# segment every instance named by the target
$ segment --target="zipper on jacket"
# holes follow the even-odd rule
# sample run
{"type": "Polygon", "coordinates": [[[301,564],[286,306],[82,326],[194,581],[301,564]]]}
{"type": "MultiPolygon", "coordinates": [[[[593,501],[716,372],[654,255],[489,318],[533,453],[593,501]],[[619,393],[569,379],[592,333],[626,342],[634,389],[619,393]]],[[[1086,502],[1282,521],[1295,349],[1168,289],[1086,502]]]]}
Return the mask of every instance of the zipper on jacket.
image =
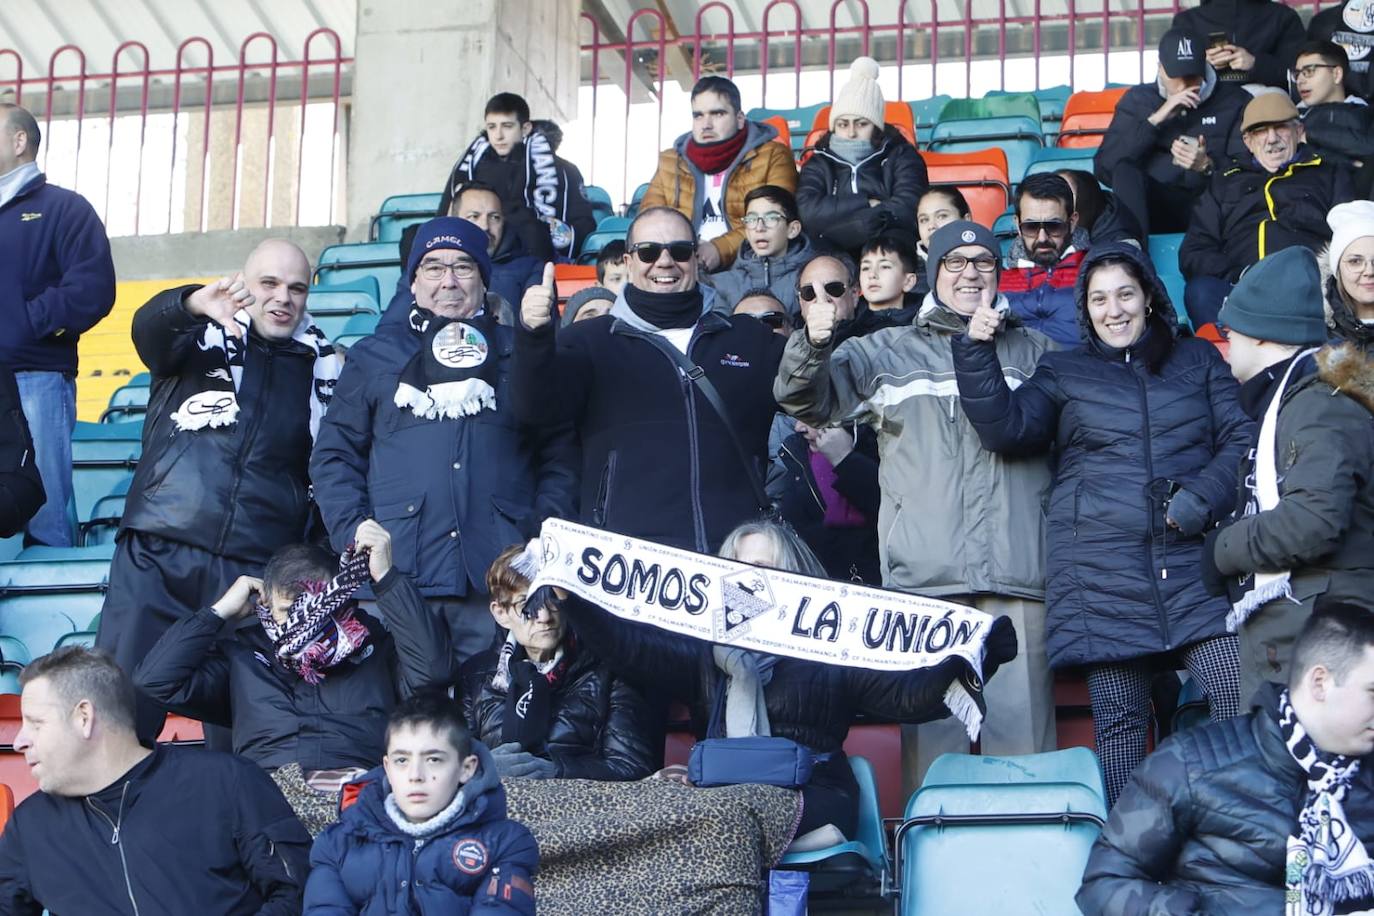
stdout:
{"type": "MultiPolygon", "coordinates": [[[[1145,496],[1149,542],[1146,560],[1146,569],[1163,637],[1165,650],[1172,650],[1172,645],[1167,614],[1157,585],[1161,578],[1167,578],[1167,567],[1162,568],[1161,576],[1157,577],[1154,572],[1154,553],[1155,531],[1154,509],[1147,484],[1145,496]]],[[[1125,357],[1125,370],[1131,373],[1138,387],[1142,412],[1143,438],[1147,481],[1154,480],[1153,462],[1151,444],[1151,429],[1149,419],[1147,394],[1144,380],[1131,366],[1130,351],[1127,349],[1125,357]]]]}
{"type": "Polygon", "coordinates": [[[121,830],[125,801],[130,783],[126,781],[122,789],[117,819],[112,819],[92,801],[88,795],[85,800],[90,809],[98,814],[110,825],[112,832],[110,843],[118,849],[127,895],[133,909],[134,916],[139,916],[140,911],[132,887],[131,879],[123,846],[121,840],[121,830]]]}
{"type": "MultiPolygon", "coordinates": [[[[274,355],[271,346],[264,346],[265,357],[267,361],[263,371],[263,386],[260,392],[252,420],[243,430],[243,436],[233,466],[235,476],[234,483],[227,503],[225,519],[217,543],[216,554],[222,553],[234,521],[237,496],[244,477],[244,459],[259,425],[264,411],[260,408],[265,394],[271,391],[274,369],[274,355]]],[[[247,334],[245,334],[245,374],[248,366],[247,334]]]]}
{"type": "Polygon", "coordinates": [[[699,433],[693,393],[694,382],[679,367],[678,372],[687,412],[690,463],[689,484],[691,495],[694,533],[698,551],[709,552],[710,547],[706,537],[701,500],[699,457],[699,433]]]}
{"type": "Polygon", "coordinates": [[[795,455],[784,441],[781,450],[784,454],[798,464],[801,469],[801,474],[807,485],[821,512],[825,512],[826,506],[816,486],[813,482],[813,478],[809,468],[809,460],[805,463],[795,455]]]}

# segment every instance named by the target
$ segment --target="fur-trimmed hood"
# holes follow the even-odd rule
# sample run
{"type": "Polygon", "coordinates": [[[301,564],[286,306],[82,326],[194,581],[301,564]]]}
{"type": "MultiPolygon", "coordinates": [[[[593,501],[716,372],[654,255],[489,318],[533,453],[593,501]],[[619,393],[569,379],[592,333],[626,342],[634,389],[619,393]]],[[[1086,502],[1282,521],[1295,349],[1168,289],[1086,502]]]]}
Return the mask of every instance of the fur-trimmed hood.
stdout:
{"type": "Polygon", "coordinates": [[[1351,398],[1374,414],[1374,362],[1370,359],[1369,351],[1349,340],[1324,346],[1316,355],[1320,379],[1341,393],[1351,398]]]}
{"type": "Polygon", "coordinates": [[[1374,325],[1369,325],[1359,320],[1344,299],[1337,285],[1337,279],[1331,271],[1329,261],[1329,245],[1323,247],[1317,256],[1318,265],[1322,279],[1322,287],[1324,294],[1324,308],[1327,325],[1334,335],[1342,340],[1353,342],[1364,351],[1374,354],[1374,325]]]}

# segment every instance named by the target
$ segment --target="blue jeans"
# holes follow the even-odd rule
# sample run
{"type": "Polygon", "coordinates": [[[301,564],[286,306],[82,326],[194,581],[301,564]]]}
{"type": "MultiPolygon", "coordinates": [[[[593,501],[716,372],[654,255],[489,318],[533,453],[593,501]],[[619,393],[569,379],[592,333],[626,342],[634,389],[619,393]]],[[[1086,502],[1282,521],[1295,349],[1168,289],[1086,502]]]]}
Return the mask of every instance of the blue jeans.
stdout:
{"type": "Polygon", "coordinates": [[[63,373],[43,371],[20,371],[16,375],[22,406],[34,444],[36,461],[48,500],[26,526],[27,540],[51,546],[68,547],[73,545],[74,518],[72,506],[72,437],[75,421],[75,380],[63,373]]]}
{"type": "Polygon", "coordinates": [[[1232,288],[1232,284],[1224,279],[1207,276],[1199,276],[1188,280],[1185,287],[1185,307],[1194,330],[1207,323],[1215,323],[1222,305],[1232,288]]]}

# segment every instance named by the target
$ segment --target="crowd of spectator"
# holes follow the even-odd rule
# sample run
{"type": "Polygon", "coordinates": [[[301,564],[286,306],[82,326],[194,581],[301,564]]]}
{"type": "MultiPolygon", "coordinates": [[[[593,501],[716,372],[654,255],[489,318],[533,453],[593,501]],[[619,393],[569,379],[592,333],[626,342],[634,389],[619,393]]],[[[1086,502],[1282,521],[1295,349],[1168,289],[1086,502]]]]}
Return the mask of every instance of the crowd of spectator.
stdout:
{"type": "MultiPolygon", "coordinates": [[[[1374,746],[1374,117],[1364,96],[1374,24],[1356,0],[1317,15],[1306,33],[1295,11],[1271,0],[1208,0],[1178,14],[1160,41],[1156,78],[1127,91],[1088,171],[1030,174],[1017,186],[1009,254],[955,187],[933,186],[912,140],[887,123],[877,61],[855,60],[800,168],[772,126],[747,120],[733,82],[708,75],[691,90],[692,127],[663,152],[627,236],[595,253],[597,283],[560,303],[554,264],[572,261],[595,226],[578,167],[556,156],[562,132],[509,92],[487,102],[482,130],[453,166],[438,213],[401,239],[402,275],[375,332],[342,354],[308,318],[309,257],[287,240],[264,241],[232,278],[162,291],[133,316],[132,340],[153,377],[142,452],[119,531],[95,650],[60,649],[24,669],[20,749],[40,785],[0,836],[0,911],[103,912],[114,898],[140,912],[285,913],[534,912],[542,821],[508,816],[508,797],[576,779],[612,783],[646,813],[681,804],[684,824],[711,830],[720,814],[661,796],[661,781],[688,782],[680,768],[661,768],[669,705],[685,707],[698,736],[787,738],[817,755],[807,782],[753,803],[792,826],[784,841],[855,836],[858,789],[841,744],[857,716],[903,724],[903,765],[914,784],[939,753],[969,751],[971,734],[948,695],[963,685],[980,709],[982,754],[1034,754],[1056,748],[1053,672],[1085,671],[1111,815],[1078,895],[1085,913],[1259,912],[1298,899],[1307,913],[1361,912],[1374,885],[1374,785],[1362,765],[1374,746]],[[991,615],[982,659],[884,673],[709,642],[617,616],[584,597],[534,584],[525,546],[550,518],[741,563],[941,599],[991,615]],[[1147,759],[1162,678],[1182,668],[1202,688],[1213,722],[1175,737],[1147,759]],[[1184,302],[1173,302],[1148,253],[1150,233],[1183,232],[1184,302]],[[205,722],[208,752],[154,744],[168,710],[205,722]]],[[[46,184],[34,161],[42,136],[29,111],[0,103],[0,367],[0,533],[67,546],[76,340],[112,307],[115,275],[103,229],[81,196],[46,184]]]]}

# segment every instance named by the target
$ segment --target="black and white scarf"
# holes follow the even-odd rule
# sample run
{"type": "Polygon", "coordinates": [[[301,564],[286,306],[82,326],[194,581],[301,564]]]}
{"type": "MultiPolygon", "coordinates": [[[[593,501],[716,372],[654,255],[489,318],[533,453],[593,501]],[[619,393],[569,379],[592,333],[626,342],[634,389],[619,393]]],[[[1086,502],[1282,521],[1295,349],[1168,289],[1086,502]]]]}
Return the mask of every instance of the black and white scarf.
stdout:
{"type": "MultiPolygon", "coordinates": [[[[548,225],[553,248],[567,257],[576,251],[577,236],[568,220],[568,201],[571,190],[548,138],[539,130],[533,130],[522,142],[524,176],[519,187],[526,206],[548,225]]],[[[483,131],[471,143],[452,172],[444,200],[446,206],[455,198],[460,187],[464,182],[476,180],[478,163],[492,147],[483,131]]]]}
{"type": "Polygon", "coordinates": [[[1285,874],[1285,916],[1333,916],[1368,912],[1374,905],[1374,864],[1346,818],[1342,802],[1360,766],[1360,759],[1322,752],[1306,733],[1291,704],[1287,689],[1281,693],[1278,702],[1279,730],[1290,753],[1307,775],[1307,790],[1294,835],[1288,838],[1285,874]]]}
{"type": "Polygon", "coordinates": [[[569,634],[557,649],[553,657],[544,662],[536,662],[528,658],[524,649],[516,641],[513,634],[509,633],[498,657],[497,669],[492,680],[493,688],[506,691],[502,731],[502,743],[516,742],[526,751],[537,752],[544,748],[552,721],[554,691],[560,680],[565,677],[575,654],[573,637],[569,634]]]}
{"type": "Polygon", "coordinates": [[[494,383],[497,376],[497,361],[490,352],[497,323],[483,313],[462,319],[446,319],[414,304],[408,317],[411,330],[421,338],[420,350],[403,368],[393,401],[397,407],[408,409],[418,417],[431,420],[454,419],[497,408],[494,383]]]}
{"type": "Polygon", "coordinates": [[[369,577],[368,550],[359,551],[350,546],[341,560],[339,573],[328,582],[318,581],[302,583],[303,590],[294,600],[284,623],[278,624],[267,607],[258,605],[257,615],[269,639],[273,642],[277,659],[312,685],[323,681],[325,670],[336,666],[363,648],[370,634],[368,628],[354,616],[355,604],[351,597],[369,577]]]}
{"type": "MultiPolygon", "coordinates": [[[[220,325],[212,321],[208,323],[197,341],[203,364],[193,375],[200,381],[199,389],[186,398],[170,416],[178,429],[188,431],[231,426],[236,422],[239,411],[237,392],[241,386],[247,348],[244,342],[251,330],[251,319],[247,310],[240,309],[232,319],[243,329],[243,340],[228,336],[220,325]]],[[[312,440],[316,437],[342,368],[342,362],[332,344],[305,313],[292,339],[314,351],[313,383],[309,404],[309,423],[312,440]]]]}

